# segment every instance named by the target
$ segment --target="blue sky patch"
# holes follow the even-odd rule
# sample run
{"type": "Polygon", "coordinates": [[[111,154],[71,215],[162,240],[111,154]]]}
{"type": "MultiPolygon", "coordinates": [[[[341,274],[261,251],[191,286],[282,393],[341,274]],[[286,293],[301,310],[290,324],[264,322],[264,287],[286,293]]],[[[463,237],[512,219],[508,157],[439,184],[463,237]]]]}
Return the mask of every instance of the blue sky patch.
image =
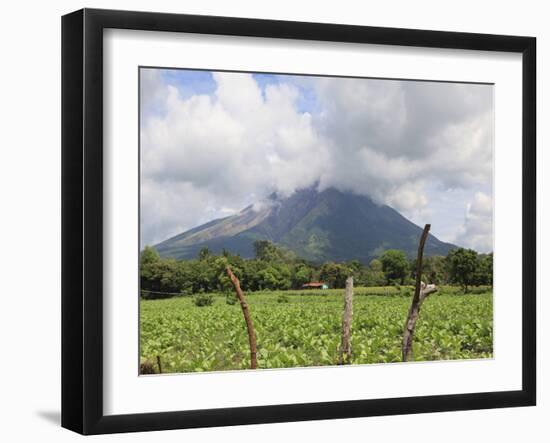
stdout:
{"type": "Polygon", "coordinates": [[[164,83],[177,87],[183,99],[187,99],[195,95],[211,95],[215,92],[217,84],[215,82],[211,71],[180,69],[164,69],[161,74],[164,83]]]}

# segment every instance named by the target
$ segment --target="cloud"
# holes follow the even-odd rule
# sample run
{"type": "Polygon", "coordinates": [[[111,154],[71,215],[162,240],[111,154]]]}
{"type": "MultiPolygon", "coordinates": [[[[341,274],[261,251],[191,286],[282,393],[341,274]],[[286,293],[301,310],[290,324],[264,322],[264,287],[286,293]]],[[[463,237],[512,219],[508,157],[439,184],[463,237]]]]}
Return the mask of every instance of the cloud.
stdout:
{"type": "MultiPolygon", "coordinates": [[[[162,70],[143,69],[142,74],[142,111],[141,130],[142,174],[142,242],[156,242],[216,217],[227,215],[227,208],[242,208],[274,192],[289,196],[294,190],[318,184],[320,189],[332,187],[369,196],[379,203],[388,204],[415,220],[436,217],[439,224],[445,223],[445,215],[431,209],[435,188],[442,194],[449,190],[468,189],[468,196],[492,183],[492,86],[379,80],[255,75],[239,73],[212,73],[212,87],[197,86],[197,94],[192,94],[194,78],[182,70],[176,83],[174,72],[168,77],[162,75],[162,70]]],[[[457,201],[463,212],[467,201],[457,201]]],[[[463,230],[465,226],[455,226],[454,233],[463,230]]]]}
{"type": "Polygon", "coordinates": [[[170,88],[163,84],[161,74],[162,71],[157,69],[140,69],[140,103],[142,114],[142,121],[152,113],[159,113],[164,110],[165,102],[170,92],[170,88]]]}
{"type": "Polygon", "coordinates": [[[491,196],[481,192],[477,192],[474,196],[473,200],[467,205],[465,220],[461,230],[456,239],[457,243],[482,252],[493,252],[493,201],[491,196]]]}
{"type": "MultiPolygon", "coordinates": [[[[313,126],[311,115],[297,112],[294,103],[298,96],[297,89],[290,84],[268,85],[263,92],[250,74],[233,75],[220,73],[213,75],[218,87],[213,95],[196,95],[186,99],[181,97],[174,87],[165,86],[165,112],[161,115],[150,115],[142,124],[141,132],[142,162],[142,203],[144,207],[142,211],[143,238],[145,243],[151,243],[177,233],[184,225],[187,229],[205,221],[204,213],[193,206],[196,201],[214,208],[232,207],[241,208],[275,191],[282,195],[290,195],[295,189],[311,186],[318,178],[318,172],[327,161],[326,147],[313,126]]],[[[157,83],[152,89],[161,89],[157,83]]]]}
{"type": "Polygon", "coordinates": [[[338,187],[344,184],[356,192],[370,195],[380,202],[396,205],[397,209],[405,211],[429,203],[422,193],[423,182],[438,182],[444,189],[476,186],[492,180],[492,92],[489,86],[439,83],[352,79],[326,79],[319,79],[319,99],[324,105],[325,112],[319,116],[317,124],[334,143],[331,160],[334,167],[323,176],[324,185],[338,187]],[[411,189],[416,193],[416,198],[412,197],[411,189]]]}
{"type": "Polygon", "coordinates": [[[209,201],[209,193],[194,187],[191,183],[179,182],[170,182],[168,187],[166,183],[148,179],[142,179],[140,196],[141,202],[141,238],[145,240],[143,244],[154,244],[164,240],[169,236],[182,232],[195,225],[219,216],[220,211],[204,203],[209,201]]]}

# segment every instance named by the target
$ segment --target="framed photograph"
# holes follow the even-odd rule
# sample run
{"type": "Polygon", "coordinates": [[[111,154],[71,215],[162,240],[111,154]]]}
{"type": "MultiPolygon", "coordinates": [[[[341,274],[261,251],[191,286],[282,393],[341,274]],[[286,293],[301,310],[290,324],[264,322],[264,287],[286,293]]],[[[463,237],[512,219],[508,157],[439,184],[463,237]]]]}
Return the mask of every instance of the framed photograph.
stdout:
{"type": "Polygon", "coordinates": [[[62,17],[62,426],[83,434],[93,434],[536,405],[536,397],[536,176],[536,38],[237,18],[84,9],[62,17]]]}

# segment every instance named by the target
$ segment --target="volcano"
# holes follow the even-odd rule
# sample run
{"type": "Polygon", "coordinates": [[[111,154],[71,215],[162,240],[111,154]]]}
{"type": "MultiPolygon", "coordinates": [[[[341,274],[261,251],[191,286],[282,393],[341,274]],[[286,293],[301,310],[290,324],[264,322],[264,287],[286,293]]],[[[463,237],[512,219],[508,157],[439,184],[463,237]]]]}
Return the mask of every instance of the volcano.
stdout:
{"type": "MultiPolygon", "coordinates": [[[[275,194],[255,204],[251,205],[234,215],[214,220],[165,240],[155,246],[161,256],[182,259],[196,258],[201,248],[208,247],[212,253],[219,253],[224,249],[248,259],[254,256],[254,241],[267,240],[293,251],[297,256],[316,263],[331,261],[339,262],[357,260],[365,264],[388,249],[401,249],[411,258],[415,258],[422,229],[389,206],[378,204],[368,197],[331,188],[319,192],[315,187],[297,191],[287,198],[280,198],[275,194]]],[[[425,244],[425,255],[445,255],[457,246],[439,240],[430,234],[425,244]]]]}

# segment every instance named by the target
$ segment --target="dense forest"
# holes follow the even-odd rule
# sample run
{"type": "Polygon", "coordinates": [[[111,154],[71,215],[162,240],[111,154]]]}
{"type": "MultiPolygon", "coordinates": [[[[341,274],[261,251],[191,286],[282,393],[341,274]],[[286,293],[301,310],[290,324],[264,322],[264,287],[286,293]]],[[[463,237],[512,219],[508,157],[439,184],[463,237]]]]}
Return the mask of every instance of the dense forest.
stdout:
{"type": "MultiPolygon", "coordinates": [[[[243,290],[249,292],[265,290],[278,290],[299,289],[306,283],[315,281],[327,284],[329,288],[344,288],[347,276],[353,276],[357,286],[414,285],[415,260],[410,260],[402,250],[388,250],[366,265],[356,260],[342,263],[328,262],[320,264],[311,263],[297,256],[293,252],[267,241],[256,241],[254,245],[255,259],[245,259],[226,250],[219,255],[212,254],[208,248],[201,249],[196,260],[179,260],[161,257],[153,247],[145,247],[141,254],[140,261],[141,296],[145,298],[163,298],[213,292],[229,292],[232,287],[225,270],[228,264],[239,278],[243,290]]],[[[428,256],[423,259],[423,278],[430,283],[459,285],[467,293],[472,286],[483,285],[492,285],[493,267],[493,254],[480,254],[471,249],[458,248],[450,251],[447,256],[428,256]]]]}

